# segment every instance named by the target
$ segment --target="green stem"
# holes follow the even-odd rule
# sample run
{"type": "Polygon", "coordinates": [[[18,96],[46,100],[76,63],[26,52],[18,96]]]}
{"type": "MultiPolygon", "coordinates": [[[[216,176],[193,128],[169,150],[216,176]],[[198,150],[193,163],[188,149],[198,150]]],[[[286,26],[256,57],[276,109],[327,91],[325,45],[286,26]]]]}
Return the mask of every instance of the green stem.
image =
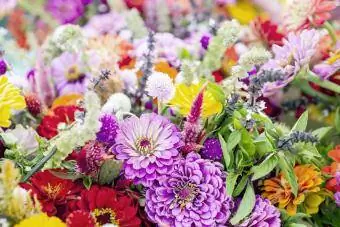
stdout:
{"type": "Polygon", "coordinates": [[[332,45],[335,45],[337,41],[337,39],[335,31],[333,26],[327,21],[324,23],[324,27],[328,32],[332,40],[332,45]]]}
{"type": "Polygon", "coordinates": [[[307,71],[307,72],[304,77],[308,81],[312,82],[322,87],[332,91],[338,94],[340,94],[340,86],[335,83],[331,82],[327,80],[323,80],[318,76],[311,71],[307,71]]]}
{"type": "Polygon", "coordinates": [[[56,153],[57,149],[56,147],[53,147],[50,153],[48,154],[44,157],[34,166],[33,167],[22,179],[21,182],[26,182],[31,176],[42,168],[43,168],[43,167],[47,161],[51,159],[52,156],[56,153]]]}
{"type": "Polygon", "coordinates": [[[336,103],[336,99],[333,97],[331,97],[315,90],[311,87],[310,86],[307,81],[302,80],[300,79],[296,79],[298,80],[294,80],[293,84],[298,87],[299,87],[302,92],[311,96],[319,98],[319,99],[324,101],[328,103],[336,103]]]}

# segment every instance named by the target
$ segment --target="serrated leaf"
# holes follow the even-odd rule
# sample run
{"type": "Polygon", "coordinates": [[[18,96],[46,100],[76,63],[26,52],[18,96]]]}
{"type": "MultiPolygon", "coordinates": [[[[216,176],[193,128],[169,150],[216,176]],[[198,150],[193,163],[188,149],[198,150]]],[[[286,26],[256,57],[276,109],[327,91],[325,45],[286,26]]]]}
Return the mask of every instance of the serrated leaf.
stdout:
{"type": "Polygon", "coordinates": [[[312,134],[312,135],[317,137],[320,141],[321,140],[330,133],[333,128],[333,127],[328,126],[330,127],[325,127],[319,128],[313,131],[312,134]]]}
{"type": "Polygon", "coordinates": [[[228,169],[228,168],[230,164],[230,158],[231,160],[227,147],[227,145],[224,139],[221,134],[218,134],[219,139],[221,146],[223,154],[225,165],[227,169],[228,169]]]}
{"type": "Polygon", "coordinates": [[[299,118],[295,124],[294,125],[291,131],[300,131],[302,132],[306,130],[308,121],[308,111],[305,111],[299,118]]]}
{"type": "Polygon", "coordinates": [[[255,195],[253,187],[251,183],[250,182],[247,184],[247,188],[238,208],[236,213],[230,221],[231,224],[234,225],[238,224],[241,220],[248,216],[252,211],[255,205],[255,195]]]}
{"type": "Polygon", "coordinates": [[[263,162],[256,166],[253,166],[251,169],[252,174],[253,172],[252,181],[262,178],[268,174],[277,166],[278,162],[278,158],[276,155],[272,154],[268,156],[263,162]]]}
{"type": "Polygon", "coordinates": [[[116,177],[118,177],[122,166],[122,162],[117,160],[111,159],[107,160],[102,164],[102,165],[100,169],[99,176],[99,184],[103,185],[104,184],[111,184],[116,177]]]}
{"type": "Polygon", "coordinates": [[[337,132],[340,132],[340,108],[339,106],[336,110],[335,117],[335,128],[337,132]]]}
{"type": "Polygon", "coordinates": [[[230,172],[229,171],[226,181],[226,190],[228,195],[231,196],[232,196],[235,186],[237,179],[239,175],[238,173],[230,172]]]}
{"type": "Polygon", "coordinates": [[[241,140],[241,135],[240,131],[236,130],[237,131],[233,131],[229,136],[227,142],[227,150],[230,152],[238,145],[241,140]]]}
{"type": "Polygon", "coordinates": [[[298,188],[297,180],[295,175],[294,173],[293,166],[289,164],[283,153],[279,153],[279,164],[280,168],[282,171],[286,179],[289,183],[291,187],[292,193],[296,196],[297,196],[298,188]]]}
{"type": "Polygon", "coordinates": [[[236,197],[240,195],[244,189],[247,184],[248,180],[248,175],[243,175],[241,179],[237,185],[233,193],[233,197],[236,197]]]}

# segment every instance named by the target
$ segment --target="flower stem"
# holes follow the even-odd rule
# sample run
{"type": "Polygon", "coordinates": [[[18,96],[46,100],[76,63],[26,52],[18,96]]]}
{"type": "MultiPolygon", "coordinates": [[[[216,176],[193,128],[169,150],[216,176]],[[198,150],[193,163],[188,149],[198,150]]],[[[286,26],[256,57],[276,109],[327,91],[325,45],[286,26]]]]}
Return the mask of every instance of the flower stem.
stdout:
{"type": "Polygon", "coordinates": [[[312,71],[308,70],[304,77],[307,81],[312,82],[322,87],[332,91],[338,94],[340,94],[340,86],[335,83],[331,82],[327,80],[323,80],[318,76],[314,73],[312,71]]]}
{"type": "Polygon", "coordinates": [[[328,32],[332,40],[332,45],[335,45],[337,41],[337,39],[335,31],[333,26],[327,21],[324,23],[324,27],[328,32]]]}

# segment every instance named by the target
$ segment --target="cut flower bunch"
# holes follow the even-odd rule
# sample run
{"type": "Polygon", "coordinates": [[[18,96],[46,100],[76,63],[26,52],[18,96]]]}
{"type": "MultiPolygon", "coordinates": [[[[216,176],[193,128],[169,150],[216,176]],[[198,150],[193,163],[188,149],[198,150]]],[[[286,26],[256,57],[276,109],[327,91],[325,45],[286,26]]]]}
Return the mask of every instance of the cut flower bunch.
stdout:
{"type": "Polygon", "coordinates": [[[29,227],[88,227],[109,226],[132,227],[138,226],[195,227],[225,226],[232,227],[317,227],[340,226],[340,44],[339,1],[333,0],[78,0],[0,0],[0,226],[29,227]]]}

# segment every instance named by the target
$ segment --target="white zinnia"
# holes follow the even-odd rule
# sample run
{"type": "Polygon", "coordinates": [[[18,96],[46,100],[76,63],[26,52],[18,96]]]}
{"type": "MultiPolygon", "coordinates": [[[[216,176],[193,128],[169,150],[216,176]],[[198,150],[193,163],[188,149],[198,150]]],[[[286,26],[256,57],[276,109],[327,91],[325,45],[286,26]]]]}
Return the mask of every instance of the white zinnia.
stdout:
{"type": "Polygon", "coordinates": [[[146,92],[147,90],[149,96],[156,98],[161,102],[166,102],[172,99],[174,95],[175,91],[175,88],[171,78],[166,74],[165,73],[157,72],[153,72],[149,77],[147,80],[146,85],[146,92]]]}

